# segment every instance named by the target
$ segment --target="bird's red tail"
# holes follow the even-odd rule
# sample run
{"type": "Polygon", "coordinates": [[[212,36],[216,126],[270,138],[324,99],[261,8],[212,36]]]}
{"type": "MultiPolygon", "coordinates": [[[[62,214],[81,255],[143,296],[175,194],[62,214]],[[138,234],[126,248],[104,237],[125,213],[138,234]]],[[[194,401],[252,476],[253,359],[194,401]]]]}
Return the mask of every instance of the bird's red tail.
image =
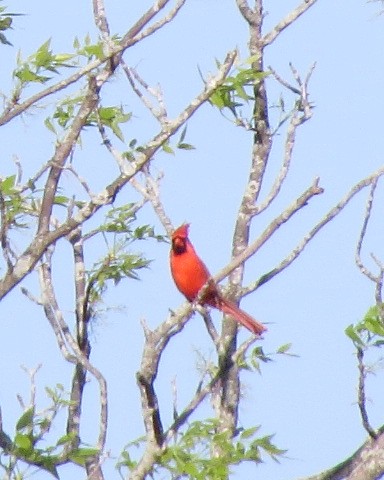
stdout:
{"type": "Polygon", "coordinates": [[[214,305],[224,313],[231,315],[233,318],[244,326],[249,330],[255,334],[260,335],[268,329],[265,326],[259,322],[242,310],[235,304],[228,300],[224,298],[220,297],[219,305],[214,305]]]}

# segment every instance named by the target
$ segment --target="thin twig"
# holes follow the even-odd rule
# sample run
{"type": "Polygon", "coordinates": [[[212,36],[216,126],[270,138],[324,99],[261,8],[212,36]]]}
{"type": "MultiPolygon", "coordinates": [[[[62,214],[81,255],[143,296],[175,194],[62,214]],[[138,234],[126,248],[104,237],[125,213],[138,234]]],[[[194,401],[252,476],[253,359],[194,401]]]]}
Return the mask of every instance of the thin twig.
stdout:
{"type": "Polygon", "coordinates": [[[31,369],[23,365],[21,367],[25,373],[29,376],[30,382],[30,394],[29,403],[27,408],[31,407],[36,406],[36,376],[38,372],[41,368],[43,364],[38,364],[37,367],[31,369]]]}
{"type": "Polygon", "coordinates": [[[323,189],[319,185],[319,179],[315,179],[312,185],[305,190],[292,204],[273,220],[270,224],[255,241],[249,244],[238,256],[234,257],[228,265],[213,276],[214,281],[216,282],[220,281],[231,273],[235,269],[242,264],[259,250],[274,233],[296,213],[304,207],[312,197],[323,193],[323,189]]]}
{"type": "Polygon", "coordinates": [[[161,124],[165,124],[168,122],[168,118],[166,109],[163,97],[163,93],[160,87],[155,88],[151,87],[142,79],[138,73],[135,68],[129,67],[122,59],[121,64],[128,80],[134,92],[145,106],[160,123],[161,124]],[[158,107],[156,108],[146,96],[142,92],[136,84],[137,81],[145,91],[153,97],[154,97],[157,103],[158,107]]]}
{"type": "Polygon", "coordinates": [[[325,226],[334,218],[348,205],[352,198],[364,188],[370,185],[375,179],[384,175],[384,166],[372,174],[354,185],[346,195],[325,215],[323,219],[312,228],[303,238],[298,244],[280,264],[272,270],[261,277],[254,283],[247,288],[244,292],[248,293],[254,290],[270,280],[275,276],[280,273],[292,263],[298,257],[308,244],[317,234],[325,226]]]}
{"type": "Polygon", "coordinates": [[[359,375],[358,388],[358,404],[363,425],[365,429],[371,438],[376,439],[378,434],[372,427],[370,423],[366,407],[365,383],[366,377],[366,368],[364,362],[364,352],[361,347],[357,347],[357,354],[359,375]]]}
{"type": "Polygon", "coordinates": [[[265,35],[262,40],[262,43],[264,47],[273,43],[280,34],[293,23],[311,7],[315,4],[317,0],[304,0],[300,5],[290,12],[290,13],[274,26],[272,30],[265,35]]]}
{"type": "Polygon", "coordinates": [[[169,234],[172,230],[172,226],[170,218],[167,214],[163,203],[161,199],[160,191],[159,187],[159,183],[163,175],[159,175],[155,180],[152,176],[147,169],[144,171],[146,182],[146,191],[150,202],[160,221],[169,234]]]}
{"type": "MultiPolygon", "coordinates": [[[[3,256],[7,265],[7,272],[11,273],[13,269],[13,263],[11,257],[16,257],[12,252],[10,245],[8,234],[9,230],[9,221],[7,217],[7,213],[6,202],[4,197],[0,188],[0,242],[3,256]]],[[[0,186],[1,188],[1,179],[0,181],[0,186]]]]}
{"type": "Polygon", "coordinates": [[[214,325],[210,314],[207,309],[202,306],[198,304],[196,306],[196,310],[200,313],[203,318],[205,325],[210,336],[215,346],[217,347],[219,343],[220,339],[218,332],[214,325]]]}
{"type": "Polygon", "coordinates": [[[375,283],[375,297],[376,303],[379,307],[380,311],[381,319],[384,323],[384,309],[382,295],[383,291],[384,273],[384,266],[383,262],[378,259],[374,253],[371,253],[371,256],[374,262],[375,262],[379,269],[379,273],[377,276],[375,283]]]}
{"type": "Polygon", "coordinates": [[[279,172],[269,193],[265,199],[261,204],[255,206],[255,215],[260,213],[269,207],[269,206],[278,195],[288,174],[291,163],[296,137],[297,129],[305,122],[311,118],[311,107],[308,98],[308,84],[314,69],[314,64],[303,82],[297,72],[293,70],[294,76],[299,88],[297,90],[299,96],[289,122],[285,141],[284,156],[283,162],[279,172]]]}
{"type": "Polygon", "coordinates": [[[97,448],[102,452],[105,446],[108,418],[107,385],[106,381],[100,371],[90,363],[87,357],[83,354],[76,341],[71,334],[58,305],[54,291],[50,268],[51,262],[52,251],[47,250],[46,255],[46,261],[42,263],[39,270],[42,289],[42,299],[46,316],[53,329],[61,351],[65,359],[70,362],[76,364],[80,364],[89,372],[93,375],[98,382],[100,393],[100,416],[99,435],[97,443],[97,448]],[[68,347],[71,349],[72,353],[69,351],[68,347]]]}
{"type": "Polygon", "coordinates": [[[367,276],[371,281],[376,282],[378,277],[369,270],[365,266],[362,261],[361,256],[362,245],[366,234],[368,225],[370,220],[375,192],[379,177],[373,179],[367,200],[365,213],[363,222],[359,237],[357,242],[355,256],[355,261],[357,266],[363,275],[367,276]]]}
{"type": "Polygon", "coordinates": [[[183,6],[187,0],[178,0],[175,6],[161,19],[143,31],[143,29],[154,17],[162,9],[169,3],[169,0],[157,0],[148,10],[135,24],[127,33],[123,38],[122,43],[126,43],[130,41],[138,42],[151,35],[160,29],[166,24],[172,21],[183,6]]]}

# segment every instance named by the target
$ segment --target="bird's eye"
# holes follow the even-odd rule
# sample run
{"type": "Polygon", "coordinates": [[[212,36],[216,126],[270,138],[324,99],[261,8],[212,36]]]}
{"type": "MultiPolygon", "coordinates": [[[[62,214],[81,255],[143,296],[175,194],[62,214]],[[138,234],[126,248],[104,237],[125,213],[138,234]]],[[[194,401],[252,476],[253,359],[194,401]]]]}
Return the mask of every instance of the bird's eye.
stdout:
{"type": "Polygon", "coordinates": [[[178,254],[183,253],[185,252],[186,248],[186,243],[184,238],[179,237],[175,237],[172,242],[172,247],[174,252],[178,254]]]}

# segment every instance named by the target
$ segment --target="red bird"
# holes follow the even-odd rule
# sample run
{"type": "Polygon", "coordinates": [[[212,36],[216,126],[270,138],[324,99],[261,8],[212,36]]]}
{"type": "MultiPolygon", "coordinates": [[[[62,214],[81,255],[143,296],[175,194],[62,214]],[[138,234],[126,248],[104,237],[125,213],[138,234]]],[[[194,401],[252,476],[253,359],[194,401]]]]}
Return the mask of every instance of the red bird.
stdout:
{"type": "MultiPolygon", "coordinates": [[[[189,224],[183,224],[172,233],[172,244],[170,254],[170,266],[173,279],[179,291],[191,302],[195,300],[202,287],[207,283],[211,276],[206,266],[196,253],[194,248],[188,237],[189,224]]],[[[253,333],[259,335],[268,329],[260,323],[243,311],[235,304],[222,296],[216,286],[212,281],[207,288],[201,300],[201,304],[207,304],[231,316],[253,333]]]]}

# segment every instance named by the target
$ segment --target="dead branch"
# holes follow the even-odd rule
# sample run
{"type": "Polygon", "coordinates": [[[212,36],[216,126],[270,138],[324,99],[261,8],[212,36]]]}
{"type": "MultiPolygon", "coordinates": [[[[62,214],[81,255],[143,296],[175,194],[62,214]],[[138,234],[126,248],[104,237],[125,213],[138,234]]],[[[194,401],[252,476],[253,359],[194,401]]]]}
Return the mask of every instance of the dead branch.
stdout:
{"type": "Polygon", "coordinates": [[[100,371],[90,363],[86,355],[85,355],[72,335],[56,300],[51,273],[51,263],[52,251],[47,250],[45,257],[45,261],[41,263],[39,270],[40,274],[42,297],[42,301],[45,314],[56,336],[57,341],[64,358],[71,363],[77,365],[79,364],[95,378],[99,384],[100,398],[100,414],[99,435],[97,443],[97,447],[102,453],[105,445],[108,419],[107,383],[100,371]]]}
{"type": "Polygon", "coordinates": [[[364,240],[371,215],[374,197],[375,192],[377,185],[379,176],[372,181],[368,199],[367,200],[366,209],[362,226],[356,247],[355,260],[357,266],[363,275],[367,276],[372,282],[376,283],[379,277],[375,275],[366,267],[365,267],[362,261],[361,256],[362,245],[364,240]]]}
{"type": "Polygon", "coordinates": [[[74,147],[82,129],[83,129],[88,117],[96,107],[99,99],[99,89],[95,78],[91,77],[89,81],[87,91],[78,113],[75,117],[73,121],[70,129],[63,141],[59,143],[57,147],[51,163],[50,171],[45,185],[38,225],[37,235],[45,235],[48,231],[51,220],[51,216],[53,205],[61,175],[65,164],[74,147]]]}
{"type": "Polygon", "coordinates": [[[273,220],[270,224],[258,238],[242,251],[242,253],[233,258],[229,264],[213,276],[214,282],[219,282],[227,276],[239,266],[243,264],[248,259],[258,251],[274,233],[296,213],[304,207],[312,197],[323,193],[323,189],[318,184],[318,179],[315,179],[312,185],[305,190],[292,204],[273,220]]]}
{"type": "Polygon", "coordinates": [[[172,20],[177,14],[185,3],[186,0],[178,0],[174,8],[170,10],[170,12],[157,22],[143,31],[143,30],[158,13],[161,10],[168,4],[170,0],[156,0],[153,4],[132,27],[123,38],[122,43],[134,44],[151,35],[157,31],[172,20]]]}
{"type": "Polygon", "coordinates": [[[361,347],[357,347],[357,355],[359,375],[358,388],[358,405],[363,425],[365,429],[372,439],[376,439],[378,434],[372,427],[370,423],[366,406],[365,382],[366,378],[367,371],[364,362],[364,351],[361,347]]]}
{"type": "Polygon", "coordinates": [[[105,42],[109,41],[110,31],[107,19],[105,9],[105,5],[103,0],[93,0],[93,10],[95,23],[97,27],[100,31],[104,41],[105,42]]]}
{"type": "Polygon", "coordinates": [[[247,290],[247,292],[252,291],[270,280],[290,265],[301,253],[308,244],[317,234],[325,226],[345,208],[356,194],[366,187],[370,185],[378,178],[384,175],[384,166],[372,174],[359,182],[351,188],[349,192],[339,201],[337,205],[330,210],[319,223],[315,225],[284,260],[279,265],[269,272],[265,274],[247,290]]]}
{"type": "Polygon", "coordinates": [[[168,121],[168,117],[164,101],[162,92],[160,86],[157,86],[157,88],[150,87],[140,76],[137,71],[133,68],[128,66],[123,60],[121,63],[124,71],[129,82],[134,92],[145,106],[152,114],[155,118],[160,124],[164,124],[168,121]],[[145,96],[137,85],[137,84],[141,86],[150,96],[154,98],[157,104],[157,108],[153,105],[149,98],[145,96]]]}
{"type": "MultiPolygon", "coordinates": [[[[263,202],[254,206],[254,215],[259,214],[270,206],[270,205],[280,192],[284,182],[287,177],[291,163],[296,137],[297,129],[304,123],[311,118],[312,112],[308,97],[308,84],[314,69],[314,65],[313,65],[305,78],[304,83],[301,79],[296,70],[291,67],[298,87],[295,90],[299,97],[291,114],[289,124],[287,130],[285,142],[283,163],[269,193],[263,202]]],[[[274,73],[275,77],[281,82],[282,80],[274,73]]]]}
{"type": "Polygon", "coordinates": [[[318,1],[316,0],[305,0],[293,10],[277,24],[276,24],[274,28],[263,37],[262,43],[264,47],[274,42],[281,33],[293,23],[311,7],[318,1]]]}

